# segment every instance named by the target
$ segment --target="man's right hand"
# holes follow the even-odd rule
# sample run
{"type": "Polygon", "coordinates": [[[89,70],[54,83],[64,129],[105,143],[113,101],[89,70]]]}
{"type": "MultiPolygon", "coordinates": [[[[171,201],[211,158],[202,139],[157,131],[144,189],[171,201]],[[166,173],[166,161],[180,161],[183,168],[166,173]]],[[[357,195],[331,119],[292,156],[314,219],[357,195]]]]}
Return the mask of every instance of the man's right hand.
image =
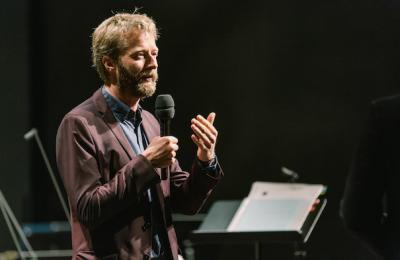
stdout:
{"type": "Polygon", "coordinates": [[[147,148],[143,151],[142,155],[148,159],[152,165],[156,168],[164,168],[169,166],[175,162],[176,151],[178,150],[178,139],[172,136],[166,136],[162,137],[155,137],[150,143],[147,148]]]}

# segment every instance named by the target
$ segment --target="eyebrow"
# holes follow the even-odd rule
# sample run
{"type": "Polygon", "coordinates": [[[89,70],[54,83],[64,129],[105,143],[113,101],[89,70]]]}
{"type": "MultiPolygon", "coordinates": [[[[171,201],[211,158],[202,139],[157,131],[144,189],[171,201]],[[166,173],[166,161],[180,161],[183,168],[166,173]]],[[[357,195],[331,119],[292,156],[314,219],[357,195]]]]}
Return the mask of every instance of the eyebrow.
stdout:
{"type": "MultiPolygon", "coordinates": [[[[128,52],[130,56],[131,55],[132,55],[139,52],[146,52],[148,51],[142,48],[138,48],[140,49],[134,49],[130,52],[128,52]]],[[[159,52],[159,50],[160,49],[156,48],[149,51],[152,52],[154,51],[159,52]]]]}

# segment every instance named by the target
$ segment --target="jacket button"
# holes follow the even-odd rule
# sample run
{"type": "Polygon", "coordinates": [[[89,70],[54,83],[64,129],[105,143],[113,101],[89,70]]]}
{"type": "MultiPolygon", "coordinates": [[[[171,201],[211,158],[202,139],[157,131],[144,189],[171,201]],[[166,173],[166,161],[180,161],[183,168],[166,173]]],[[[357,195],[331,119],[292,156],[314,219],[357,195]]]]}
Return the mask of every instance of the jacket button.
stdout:
{"type": "Polygon", "coordinates": [[[145,232],[147,229],[151,227],[151,226],[150,222],[146,222],[142,227],[143,232],[145,232]]]}

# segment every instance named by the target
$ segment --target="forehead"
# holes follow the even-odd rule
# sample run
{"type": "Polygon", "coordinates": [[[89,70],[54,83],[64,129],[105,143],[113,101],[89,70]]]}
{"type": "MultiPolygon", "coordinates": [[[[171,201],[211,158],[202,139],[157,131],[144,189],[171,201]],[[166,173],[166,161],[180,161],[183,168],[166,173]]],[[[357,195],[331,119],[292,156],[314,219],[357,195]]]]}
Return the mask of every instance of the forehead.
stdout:
{"type": "Polygon", "coordinates": [[[126,35],[126,45],[127,49],[126,50],[130,52],[132,51],[141,50],[155,50],[159,49],[157,48],[155,36],[148,32],[144,31],[132,30],[131,32],[126,35]]]}

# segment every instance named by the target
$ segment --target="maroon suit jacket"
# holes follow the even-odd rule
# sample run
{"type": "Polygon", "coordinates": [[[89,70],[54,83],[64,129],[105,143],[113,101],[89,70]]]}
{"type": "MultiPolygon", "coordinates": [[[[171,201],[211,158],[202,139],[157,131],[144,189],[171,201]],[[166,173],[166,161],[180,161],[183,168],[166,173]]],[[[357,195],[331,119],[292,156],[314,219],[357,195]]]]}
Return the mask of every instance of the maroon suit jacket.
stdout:
{"type": "MultiPolygon", "coordinates": [[[[160,181],[159,174],[159,169],[154,169],[147,159],[141,155],[135,154],[124,134],[122,129],[109,108],[100,90],[97,90],[91,97],[68,113],[64,118],[58,130],[56,146],[58,168],[68,195],[71,215],[71,229],[73,253],[73,259],[141,259],[151,250],[151,238],[150,229],[144,229],[144,211],[140,201],[141,194],[151,184],[155,183],[164,217],[173,256],[177,260],[178,248],[176,235],[171,219],[171,210],[186,214],[194,214],[199,210],[217,183],[223,175],[221,168],[217,166],[218,174],[213,177],[203,172],[198,163],[194,163],[190,174],[181,170],[178,162],[171,166],[171,172],[167,180],[160,181]]],[[[150,142],[154,137],[159,136],[159,124],[153,115],[143,109],[142,116],[144,130],[150,142]]]]}

